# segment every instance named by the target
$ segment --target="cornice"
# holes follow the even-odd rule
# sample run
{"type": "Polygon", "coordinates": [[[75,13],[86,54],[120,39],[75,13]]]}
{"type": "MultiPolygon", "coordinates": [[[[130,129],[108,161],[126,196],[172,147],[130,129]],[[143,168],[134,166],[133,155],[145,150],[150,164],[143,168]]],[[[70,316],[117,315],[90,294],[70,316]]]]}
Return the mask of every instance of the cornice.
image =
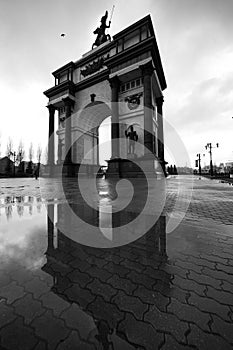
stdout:
{"type": "Polygon", "coordinates": [[[144,25],[148,24],[152,35],[154,36],[154,31],[150,15],[148,15],[143,18],[129,26],[113,36],[113,40],[118,40],[123,37],[135,30],[138,29],[144,25]]]}
{"type": "Polygon", "coordinates": [[[162,90],[166,89],[167,86],[161,61],[159,52],[156,40],[154,36],[152,36],[130,47],[111,57],[107,59],[106,59],[105,63],[109,68],[110,69],[124,62],[133,58],[137,55],[143,54],[147,51],[151,51],[152,58],[155,63],[157,73],[160,83],[162,90]]]}
{"type": "Polygon", "coordinates": [[[71,81],[66,81],[49,89],[43,92],[45,96],[49,98],[62,92],[64,92],[68,90],[71,95],[74,95],[75,89],[75,84],[71,81]]]}
{"type": "Polygon", "coordinates": [[[55,77],[60,73],[64,71],[65,71],[70,68],[74,69],[75,67],[75,65],[73,61],[70,61],[70,62],[59,68],[51,74],[55,77]]]}
{"type": "Polygon", "coordinates": [[[87,88],[107,79],[108,79],[109,75],[109,69],[106,69],[102,71],[98,73],[97,73],[90,77],[85,79],[85,80],[78,82],[75,86],[75,92],[76,92],[85,88],[87,88]]]}

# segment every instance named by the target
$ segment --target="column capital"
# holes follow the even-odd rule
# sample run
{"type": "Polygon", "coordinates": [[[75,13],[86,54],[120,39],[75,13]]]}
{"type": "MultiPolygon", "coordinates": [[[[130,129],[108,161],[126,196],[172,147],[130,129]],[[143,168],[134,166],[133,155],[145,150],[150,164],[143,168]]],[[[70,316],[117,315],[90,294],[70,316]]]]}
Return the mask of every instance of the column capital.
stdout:
{"type": "Polygon", "coordinates": [[[115,88],[119,88],[120,84],[120,80],[119,80],[118,76],[114,76],[114,77],[108,79],[111,87],[112,89],[115,88]]]}
{"type": "Polygon", "coordinates": [[[45,107],[48,108],[49,112],[50,113],[54,113],[56,109],[54,105],[50,104],[45,107]]]}
{"type": "Polygon", "coordinates": [[[74,100],[69,97],[66,97],[61,100],[64,102],[65,106],[73,106],[75,102],[74,100]]]}
{"type": "Polygon", "coordinates": [[[156,105],[158,106],[162,106],[164,101],[164,97],[162,96],[158,97],[156,99],[156,105]]]}
{"type": "Polygon", "coordinates": [[[147,64],[141,65],[139,67],[141,71],[143,76],[147,75],[151,76],[154,70],[155,70],[153,66],[152,61],[148,61],[150,62],[145,63],[147,64]]]}

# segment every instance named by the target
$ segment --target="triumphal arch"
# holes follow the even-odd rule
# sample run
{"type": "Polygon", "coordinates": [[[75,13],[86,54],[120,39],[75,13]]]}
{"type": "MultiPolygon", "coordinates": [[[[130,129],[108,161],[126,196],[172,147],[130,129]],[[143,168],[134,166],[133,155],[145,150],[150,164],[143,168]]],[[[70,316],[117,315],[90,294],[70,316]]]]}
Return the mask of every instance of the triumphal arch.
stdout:
{"type": "Polygon", "coordinates": [[[47,107],[49,115],[48,171],[52,176],[62,170],[68,176],[77,176],[82,162],[82,171],[90,173],[99,166],[98,145],[99,139],[98,134],[99,126],[104,119],[111,116],[111,158],[108,162],[107,176],[124,176],[129,173],[133,176],[138,176],[137,169],[132,165],[132,161],[136,159],[142,162],[147,162],[148,170],[152,172],[156,166],[148,154],[153,154],[158,163],[164,171],[165,169],[163,134],[163,90],[167,87],[158,47],[150,15],[145,17],[116,34],[112,38],[104,32],[111,24],[107,25],[107,11],[101,20],[101,25],[94,32],[97,36],[91,50],[82,55],[79,60],[69,62],[52,73],[55,80],[55,85],[43,93],[49,98],[47,107]],[[58,131],[54,126],[58,117],[58,131]],[[139,143],[144,145],[144,148],[138,147],[139,143]],[[56,133],[58,141],[54,142],[56,133]]]}

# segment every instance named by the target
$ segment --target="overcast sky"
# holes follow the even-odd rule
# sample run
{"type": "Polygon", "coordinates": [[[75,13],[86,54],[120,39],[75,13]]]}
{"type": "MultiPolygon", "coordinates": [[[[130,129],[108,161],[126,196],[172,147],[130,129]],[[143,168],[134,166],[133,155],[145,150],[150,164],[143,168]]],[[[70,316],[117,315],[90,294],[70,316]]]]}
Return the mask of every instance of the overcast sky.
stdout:
{"type": "MultiPolygon", "coordinates": [[[[0,68],[1,118],[1,156],[5,155],[6,143],[9,136],[13,139],[15,149],[17,149],[19,141],[23,140],[27,151],[31,141],[36,147],[39,143],[45,148],[48,132],[48,112],[46,108],[47,99],[42,92],[55,84],[51,72],[70,61],[75,61],[90,49],[95,37],[92,33],[97,26],[106,9],[110,12],[114,3],[115,9],[109,34],[113,35],[148,14],[152,17],[168,87],[164,92],[164,117],[175,128],[185,145],[193,165],[197,153],[203,153],[206,142],[219,143],[221,147],[213,152],[214,162],[233,160],[233,42],[232,38],[233,28],[233,0],[145,0],[141,1],[131,0],[100,1],[58,0],[0,0],[0,40],[1,62],[0,68]],[[63,38],[59,35],[63,32],[67,35],[63,38]]],[[[169,135],[165,130],[165,142],[169,135]]],[[[208,164],[208,155],[204,161],[208,164]]]]}

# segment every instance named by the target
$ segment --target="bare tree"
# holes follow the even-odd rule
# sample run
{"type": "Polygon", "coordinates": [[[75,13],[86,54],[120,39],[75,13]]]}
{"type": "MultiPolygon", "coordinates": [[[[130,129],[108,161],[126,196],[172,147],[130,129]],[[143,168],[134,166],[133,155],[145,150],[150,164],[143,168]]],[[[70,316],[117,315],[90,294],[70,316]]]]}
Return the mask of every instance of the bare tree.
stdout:
{"type": "Polygon", "coordinates": [[[29,148],[29,161],[27,169],[27,173],[31,175],[32,175],[33,171],[33,161],[34,151],[32,142],[31,141],[29,148]]]}
{"type": "Polygon", "coordinates": [[[13,142],[11,138],[9,137],[8,139],[6,151],[6,155],[8,158],[12,158],[11,157],[13,154],[13,142]]]}
{"type": "Polygon", "coordinates": [[[45,160],[45,164],[48,164],[48,147],[46,146],[44,153],[45,160]]]}
{"type": "Polygon", "coordinates": [[[32,162],[33,161],[34,151],[33,145],[31,141],[29,148],[29,161],[32,162]]]}
{"type": "Polygon", "coordinates": [[[37,166],[35,171],[35,175],[36,179],[39,177],[40,171],[40,165],[41,161],[42,149],[40,145],[38,145],[37,152],[37,166]]]}
{"type": "Polygon", "coordinates": [[[39,165],[41,161],[42,149],[40,145],[38,145],[37,152],[37,162],[39,165]]]}
{"type": "Polygon", "coordinates": [[[18,159],[19,164],[21,164],[25,156],[24,144],[23,144],[22,140],[20,140],[18,148],[17,161],[18,159]]]}

